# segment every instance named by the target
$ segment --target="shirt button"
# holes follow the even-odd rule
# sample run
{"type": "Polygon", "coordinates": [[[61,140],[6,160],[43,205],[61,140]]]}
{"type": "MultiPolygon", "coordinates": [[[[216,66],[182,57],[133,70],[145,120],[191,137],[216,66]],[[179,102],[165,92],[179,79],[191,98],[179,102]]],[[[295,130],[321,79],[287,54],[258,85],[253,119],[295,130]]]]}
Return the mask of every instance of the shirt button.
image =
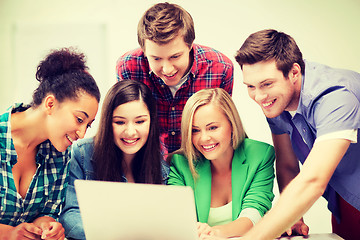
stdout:
{"type": "Polygon", "coordinates": [[[163,88],[166,86],[162,85],[160,86],[163,88]]]}
{"type": "Polygon", "coordinates": [[[173,110],[171,111],[175,111],[175,107],[170,108],[173,110]]]}
{"type": "Polygon", "coordinates": [[[170,133],[173,135],[173,137],[176,133],[174,131],[170,133]]]}

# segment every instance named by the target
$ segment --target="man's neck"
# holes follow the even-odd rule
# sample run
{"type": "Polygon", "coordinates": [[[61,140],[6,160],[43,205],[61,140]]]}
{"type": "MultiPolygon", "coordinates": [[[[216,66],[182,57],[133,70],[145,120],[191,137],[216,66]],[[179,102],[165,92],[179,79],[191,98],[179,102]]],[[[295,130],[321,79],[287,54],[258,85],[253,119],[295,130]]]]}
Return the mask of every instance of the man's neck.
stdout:
{"type": "Polygon", "coordinates": [[[302,75],[301,73],[298,77],[298,78],[295,83],[295,90],[291,101],[285,110],[288,111],[296,111],[298,107],[300,99],[302,84],[302,75]]]}

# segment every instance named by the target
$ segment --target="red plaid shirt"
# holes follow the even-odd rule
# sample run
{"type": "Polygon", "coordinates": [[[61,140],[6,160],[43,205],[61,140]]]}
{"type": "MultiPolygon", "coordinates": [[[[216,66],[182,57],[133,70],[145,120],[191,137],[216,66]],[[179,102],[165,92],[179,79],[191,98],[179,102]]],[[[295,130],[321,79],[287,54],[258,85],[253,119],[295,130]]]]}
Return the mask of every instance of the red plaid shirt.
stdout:
{"type": "Polygon", "coordinates": [[[174,97],[166,84],[150,70],[148,61],[143,52],[140,48],[130,51],[121,56],[117,62],[116,70],[118,80],[128,79],[139,80],[146,84],[152,90],[153,95],[157,102],[157,107],[161,141],[162,141],[164,156],[180,148],[181,144],[181,117],[184,106],[189,97],[199,90],[206,88],[213,88],[220,87],[224,89],[230,94],[232,94],[233,82],[233,65],[230,59],[221,53],[211,48],[193,44],[193,65],[188,76],[188,78],[176,93],[174,97]]]}

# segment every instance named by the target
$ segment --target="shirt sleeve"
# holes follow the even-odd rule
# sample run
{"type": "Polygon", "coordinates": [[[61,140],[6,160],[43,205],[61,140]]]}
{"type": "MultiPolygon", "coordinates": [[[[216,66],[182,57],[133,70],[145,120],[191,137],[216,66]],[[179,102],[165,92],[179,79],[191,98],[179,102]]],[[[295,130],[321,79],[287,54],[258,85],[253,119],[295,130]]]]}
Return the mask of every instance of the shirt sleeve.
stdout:
{"type": "Polygon", "coordinates": [[[126,79],[130,79],[131,75],[131,72],[127,64],[126,58],[125,56],[121,56],[118,60],[116,64],[116,76],[118,81],[120,81],[126,79]]]}
{"type": "Polygon", "coordinates": [[[187,186],[186,185],[185,179],[179,168],[181,168],[180,166],[178,169],[178,164],[181,164],[181,160],[179,156],[179,155],[176,154],[172,156],[169,175],[167,183],[169,185],[187,186]]]}
{"type": "Polygon", "coordinates": [[[118,81],[124,80],[127,79],[143,81],[148,78],[149,72],[150,70],[148,62],[141,49],[139,48],[128,52],[123,55],[117,60],[116,67],[116,76],[118,81]]]}
{"type": "Polygon", "coordinates": [[[309,120],[315,122],[313,123],[316,128],[316,132],[317,138],[323,135],[334,132],[345,130],[358,129],[360,126],[360,114],[359,101],[356,96],[344,88],[339,88],[326,94],[319,98],[313,106],[311,115],[314,118],[309,120]]]}
{"type": "Polygon", "coordinates": [[[230,64],[226,65],[225,69],[224,70],[224,75],[223,80],[221,84],[221,88],[222,88],[226,91],[231,95],[232,95],[233,85],[233,76],[234,70],[233,65],[230,61],[230,64]]]}
{"type": "Polygon", "coordinates": [[[332,139],[346,139],[351,141],[351,143],[357,143],[357,138],[358,130],[356,129],[352,129],[354,130],[343,130],[326,134],[319,137],[314,141],[316,142],[332,139]]]}
{"type": "Polygon", "coordinates": [[[254,226],[261,218],[262,218],[258,210],[253,208],[245,208],[247,209],[243,209],[240,213],[238,219],[244,217],[250,219],[254,226]]]}
{"type": "Polygon", "coordinates": [[[162,159],[161,160],[161,167],[162,179],[164,184],[167,184],[167,181],[169,177],[169,173],[170,169],[169,168],[169,164],[165,161],[162,159]]]}
{"type": "Polygon", "coordinates": [[[79,146],[75,144],[73,148],[71,156],[69,178],[69,182],[66,194],[65,203],[64,207],[61,213],[59,221],[63,226],[65,230],[65,234],[66,238],[77,239],[85,239],[85,235],[82,222],[78,203],[74,185],[74,181],[77,179],[84,179],[86,178],[84,169],[80,163],[81,155],[79,146]]]}
{"type": "Polygon", "coordinates": [[[244,197],[242,201],[242,210],[248,208],[252,208],[256,209],[262,217],[272,206],[272,201],[274,197],[273,190],[273,184],[275,175],[274,172],[274,168],[275,152],[272,146],[269,145],[265,148],[258,148],[256,154],[248,151],[254,151],[256,149],[247,149],[248,153],[247,157],[251,157],[260,162],[255,167],[249,170],[249,172],[253,172],[253,178],[244,197]]]}

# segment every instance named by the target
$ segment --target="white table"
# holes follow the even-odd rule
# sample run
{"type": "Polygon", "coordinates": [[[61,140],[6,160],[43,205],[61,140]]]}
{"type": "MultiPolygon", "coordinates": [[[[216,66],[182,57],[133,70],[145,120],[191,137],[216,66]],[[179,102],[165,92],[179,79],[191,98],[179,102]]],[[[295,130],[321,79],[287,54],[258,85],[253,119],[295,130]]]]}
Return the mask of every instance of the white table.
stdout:
{"type": "MultiPolygon", "coordinates": [[[[286,239],[295,240],[300,240],[304,239],[311,240],[345,240],[336,234],[332,233],[326,233],[324,234],[311,234],[307,236],[292,236],[277,238],[277,240],[288,240],[286,239]]],[[[237,237],[233,238],[229,238],[227,239],[236,240],[241,240],[241,237],[237,237]]]]}
{"type": "Polygon", "coordinates": [[[344,240],[344,239],[340,237],[336,234],[332,233],[329,233],[325,234],[311,234],[305,237],[301,236],[283,237],[277,239],[285,240],[287,239],[296,240],[306,239],[313,240],[344,240]]]}

